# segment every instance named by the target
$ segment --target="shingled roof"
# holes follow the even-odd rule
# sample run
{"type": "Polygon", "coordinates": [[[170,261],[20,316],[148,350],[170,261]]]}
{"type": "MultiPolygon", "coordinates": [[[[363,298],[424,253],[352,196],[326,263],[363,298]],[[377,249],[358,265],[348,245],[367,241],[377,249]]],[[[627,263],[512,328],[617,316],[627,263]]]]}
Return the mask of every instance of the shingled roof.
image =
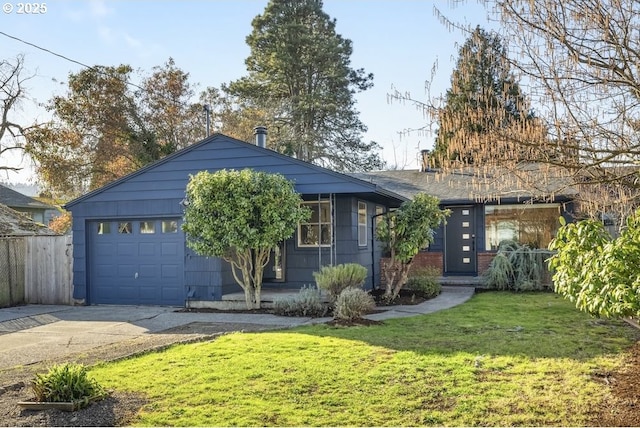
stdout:
{"type": "Polygon", "coordinates": [[[568,199],[577,194],[576,190],[570,185],[571,181],[559,175],[545,174],[532,166],[518,171],[519,175],[517,179],[508,171],[492,174],[482,174],[470,168],[455,171],[443,172],[435,170],[430,171],[404,170],[377,171],[351,174],[358,178],[369,181],[408,198],[412,198],[418,193],[423,192],[437,197],[444,203],[498,202],[503,201],[524,201],[534,199],[558,200],[568,199]]]}
{"type": "Polygon", "coordinates": [[[13,208],[21,208],[44,209],[54,209],[53,207],[23,194],[0,184],[0,203],[13,208]]]}
{"type": "Polygon", "coordinates": [[[14,210],[3,204],[0,204],[0,237],[9,236],[21,236],[44,235],[56,235],[55,232],[43,225],[35,222],[26,215],[14,210]]]}

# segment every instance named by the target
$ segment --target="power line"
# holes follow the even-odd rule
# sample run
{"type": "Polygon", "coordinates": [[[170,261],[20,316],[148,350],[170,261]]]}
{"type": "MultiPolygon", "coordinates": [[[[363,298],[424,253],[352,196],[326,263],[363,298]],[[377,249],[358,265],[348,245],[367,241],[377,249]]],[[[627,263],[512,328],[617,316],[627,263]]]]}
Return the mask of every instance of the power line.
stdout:
{"type": "Polygon", "coordinates": [[[0,34],[5,36],[9,38],[33,47],[68,61],[82,66],[89,69],[96,71],[95,67],[90,66],[57,53],[29,42],[22,39],[8,34],[4,32],[0,31],[0,34]]]}
{"type": "MultiPolygon", "coordinates": [[[[85,64],[81,62],[70,58],[66,56],[52,51],[46,48],[42,47],[30,42],[24,40],[18,37],[10,35],[4,32],[0,31],[0,35],[4,36],[40,50],[65,60],[71,62],[103,75],[108,76],[110,75],[99,68],[85,64]]],[[[118,79],[127,85],[144,91],[144,88],[136,84],[124,79],[118,79]]],[[[170,101],[175,101],[167,97],[161,96],[170,101]]]]}

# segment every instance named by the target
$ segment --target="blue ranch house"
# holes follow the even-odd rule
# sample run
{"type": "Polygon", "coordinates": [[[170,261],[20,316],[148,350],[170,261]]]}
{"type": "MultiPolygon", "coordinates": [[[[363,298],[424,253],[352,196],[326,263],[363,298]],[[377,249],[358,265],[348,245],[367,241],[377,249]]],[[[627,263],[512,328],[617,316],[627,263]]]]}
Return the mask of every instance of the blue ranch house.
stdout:
{"type": "Polygon", "coordinates": [[[221,259],[200,256],[188,248],[181,227],[185,190],[190,176],[202,170],[213,172],[223,169],[250,169],[283,175],[292,182],[314,215],[307,223],[299,224],[294,235],[274,249],[264,275],[263,289],[297,289],[306,284],[314,284],[312,273],[325,265],[354,262],[364,265],[369,271],[366,286],[370,288],[379,283],[381,249],[375,238],[376,217],[401,204],[407,198],[371,182],[333,171],[277,153],[265,147],[266,129],[256,128],[256,145],[216,134],[118,180],[67,203],[66,208],[72,212],[74,260],[73,272],[74,298],[88,304],[204,306],[208,303],[222,300],[223,295],[241,291],[233,279],[229,264],[221,259]]]}

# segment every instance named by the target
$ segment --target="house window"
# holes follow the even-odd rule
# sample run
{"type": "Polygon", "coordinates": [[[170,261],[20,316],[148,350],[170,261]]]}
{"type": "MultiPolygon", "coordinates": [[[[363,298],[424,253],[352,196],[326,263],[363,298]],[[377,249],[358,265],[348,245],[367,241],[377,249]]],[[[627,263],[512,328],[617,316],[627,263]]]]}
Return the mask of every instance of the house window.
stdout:
{"type": "Polygon", "coordinates": [[[162,223],[162,232],[163,234],[172,233],[177,233],[178,229],[178,225],[177,221],[173,220],[163,220],[162,223]]]}
{"type": "Polygon", "coordinates": [[[361,248],[367,246],[367,203],[358,201],[358,244],[361,248]]]}
{"type": "Polygon", "coordinates": [[[119,222],[118,227],[118,233],[123,234],[131,234],[132,232],[132,223],[130,222],[119,222]]]}
{"type": "Polygon", "coordinates": [[[331,209],[329,201],[317,201],[315,202],[303,202],[302,204],[310,209],[312,214],[308,221],[298,225],[298,246],[303,247],[307,247],[330,246],[332,242],[332,229],[331,209]]]}
{"type": "Polygon", "coordinates": [[[140,222],[140,233],[143,234],[154,234],[155,232],[155,222],[153,221],[144,221],[140,222]]]}
{"type": "Polygon", "coordinates": [[[99,222],[98,224],[98,228],[97,233],[100,235],[107,234],[111,233],[111,227],[110,229],[111,223],[109,222],[99,222]]]}
{"type": "Polygon", "coordinates": [[[546,248],[550,242],[555,236],[559,227],[560,204],[521,204],[517,205],[485,205],[485,219],[486,251],[496,251],[500,243],[505,240],[512,240],[521,244],[525,244],[533,248],[546,248]]]}

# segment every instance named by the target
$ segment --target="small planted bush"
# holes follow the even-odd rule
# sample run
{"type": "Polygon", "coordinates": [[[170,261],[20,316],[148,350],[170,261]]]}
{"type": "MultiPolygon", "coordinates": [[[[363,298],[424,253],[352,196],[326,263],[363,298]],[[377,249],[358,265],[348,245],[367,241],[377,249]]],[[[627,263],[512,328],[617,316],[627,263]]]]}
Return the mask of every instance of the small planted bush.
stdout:
{"type": "Polygon", "coordinates": [[[363,285],[368,273],[367,269],[363,266],[355,263],[350,263],[333,266],[323,266],[319,272],[314,272],[313,275],[319,288],[325,290],[329,295],[332,302],[334,303],[343,290],[352,287],[360,287],[363,285]]]}
{"type": "Polygon", "coordinates": [[[435,297],[440,294],[442,289],[441,285],[438,281],[439,274],[439,270],[431,267],[425,267],[409,275],[405,288],[428,299],[435,297]]]}
{"type": "Polygon", "coordinates": [[[360,288],[349,287],[343,290],[339,295],[335,303],[334,318],[344,320],[352,320],[360,318],[367,313],[371,311],[375,308],[375,302],[372,296],[360,288]]]}
{"type": "Polygon", "coordinates": [[[550,275],[546,267],[546,260],[553,255],[552,251],[531,248],[526,245],[520,245],[513,241],[504,241],[500,244],[498,252],[492,261],[488,269],[484,274],[484,284],[490,288],[501,290],[526,291],[539,291],[551,288],[550,275]]]}
{"type": "Polygon", "coordinates": [[[32,383],[32,388],[37,402],[74,402],[74,401],[104,398],[107,394],[106,390],[93,379],[88,376],[86,367],[80,364],[70,363],[67,363],[54,366],[45,374],[37,374],[32,383]]]}
{"type": "Polygon", "coordinates": [[[274,301],[274,310],[275,314],[285,316],[294,316],[323,317],[328,311],[328,306],[322,300],[321,294],[318,288],[310,286],[303,286],[297,295],[293,297],[285,299],[278,299],[274,301]]]}

